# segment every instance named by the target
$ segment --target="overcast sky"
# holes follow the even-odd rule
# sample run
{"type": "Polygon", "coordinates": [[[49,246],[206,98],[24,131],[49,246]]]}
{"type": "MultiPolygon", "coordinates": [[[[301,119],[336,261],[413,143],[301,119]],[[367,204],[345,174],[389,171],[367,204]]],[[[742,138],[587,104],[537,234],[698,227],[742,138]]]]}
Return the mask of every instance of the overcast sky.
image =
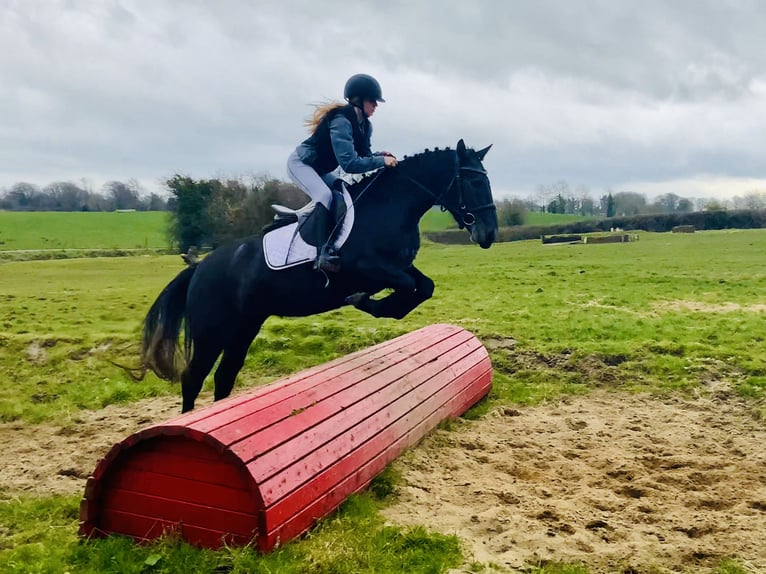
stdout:
{"type": "Polygon", "coordinates": [[[607,189],[654,194],[672,192],[685,197],[729,197],[766,189],[766,2],[755,0],[471,0],[345,0],[0,0],[0,189],[21,181],[39,184],[86,179],[97,192],[105,181],[137,179],[147,192],[159,190],[162,179],[180,173],[199,178],[264,174],[286,180],[285,160],[293,148],[307,135],[303,122],[317,102],[342,98],[343,82],[353,73],[366,72],[380,79],[386,101],[375,113],[373,147],[404,156],[432,147],[454,147],[460,137],[475,149],[494,144],[485,161],[496,196],[534,196],[538,187],[565,180],[572,189],[584,185],[596,198],[607,189]]]}

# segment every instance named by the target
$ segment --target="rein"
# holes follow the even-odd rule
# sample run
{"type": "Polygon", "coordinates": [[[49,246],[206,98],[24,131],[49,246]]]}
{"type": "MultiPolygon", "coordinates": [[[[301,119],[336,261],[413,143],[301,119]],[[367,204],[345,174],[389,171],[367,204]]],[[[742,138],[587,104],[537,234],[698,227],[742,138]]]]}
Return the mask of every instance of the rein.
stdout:
{"type": "Polygon", "coordinates": [[[473,225],[476,221],[475,213],[488,209],[496,209],[494,202],[476,206],[468,207],[465,205],[463,197],[463,186],[461,176],[461,172],[468,172],[477,173],[487,176],[487,171],[483,169],[466,166],[458,166],[449,184],[445,190],[439,194],[436,194],[423,184],[412,177],[407,175],[401,175],[432,197],[434,201],[434,205],[440,205],[442,210],[447,210],[454,214],[460,228],[473,225]],[[447,205],[445,199],[456,183],[458,187],[458,208],[447,205]]]}

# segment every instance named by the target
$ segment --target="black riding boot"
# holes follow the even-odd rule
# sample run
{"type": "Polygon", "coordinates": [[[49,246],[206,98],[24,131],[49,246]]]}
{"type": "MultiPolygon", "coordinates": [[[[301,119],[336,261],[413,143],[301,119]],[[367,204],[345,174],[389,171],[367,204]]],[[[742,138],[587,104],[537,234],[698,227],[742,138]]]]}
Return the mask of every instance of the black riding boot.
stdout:
{"type": "Polygon", "coordinates": [[[314,270],[320,270],[328,272],[336,272],[340,270],[340,257],[332,246],[332,244],[337,234],[337,230],[336,223],[330,212],[320,203],[316,203],[314,216],[315,244],[320,247],[318,256],[314,264],[314,270]]]}

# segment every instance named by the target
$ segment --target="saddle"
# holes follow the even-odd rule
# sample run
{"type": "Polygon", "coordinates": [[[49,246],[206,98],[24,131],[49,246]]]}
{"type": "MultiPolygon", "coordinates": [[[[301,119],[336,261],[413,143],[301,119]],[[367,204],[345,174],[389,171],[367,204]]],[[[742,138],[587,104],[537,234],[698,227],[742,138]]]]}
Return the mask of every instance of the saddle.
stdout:
{"type": "MultiPolygon", "coordinates": [[[[317,257],[320,246],[311,244],[314,235],[311,230],[313,212],[316,205],[313,201],[296,210],[275,203],[271,206],[275,213],[274,220],[264,231],[263,240],[263,249],[265,261],[270,269],[279,270],[314,261],[317,257]]],[[[336,221],[340,221],[341,227],[332,246],[338,251],[350,234],[354,221],[354,209],[351,197],[344,188],[342,192],[334,192],[334,210],[336,214],[336,221]]]]}

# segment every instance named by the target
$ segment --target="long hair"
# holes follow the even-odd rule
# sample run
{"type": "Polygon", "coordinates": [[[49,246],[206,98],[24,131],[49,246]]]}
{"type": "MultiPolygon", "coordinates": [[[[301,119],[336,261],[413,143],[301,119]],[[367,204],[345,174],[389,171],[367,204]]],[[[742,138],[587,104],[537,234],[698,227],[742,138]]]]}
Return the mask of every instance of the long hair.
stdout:
{"type": "Polygon", "coordinates": [[[341,102],[333,101],[316,104],[312,117],[308,118],[304,121],[305,126],[308,128],[309,132],[313,135],[323,118],[330,112],[336,109],[344,107],[346,104],[341,102]]]}

